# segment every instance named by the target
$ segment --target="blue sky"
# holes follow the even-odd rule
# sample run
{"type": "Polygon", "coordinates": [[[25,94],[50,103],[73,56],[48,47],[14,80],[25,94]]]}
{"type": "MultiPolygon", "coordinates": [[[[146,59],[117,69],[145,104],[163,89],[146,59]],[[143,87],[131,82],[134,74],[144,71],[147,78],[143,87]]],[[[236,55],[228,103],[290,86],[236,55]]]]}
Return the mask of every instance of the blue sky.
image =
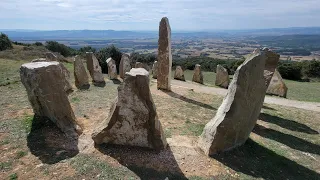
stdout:
{"type": "Polygon", "coordinates": [[[157,30],[160,19],[164,16],[168,17],[170,22],[171,28],[175,30],[186,30],[190,31],[230,29],[256,29],[271,28],[294,27],[311,27],[320,26],[320,0],[0,0],[0,29],[28,29],[49,30],[66,29],[70,30],[83,29],[102,29],[125,30],[157,30]]]}

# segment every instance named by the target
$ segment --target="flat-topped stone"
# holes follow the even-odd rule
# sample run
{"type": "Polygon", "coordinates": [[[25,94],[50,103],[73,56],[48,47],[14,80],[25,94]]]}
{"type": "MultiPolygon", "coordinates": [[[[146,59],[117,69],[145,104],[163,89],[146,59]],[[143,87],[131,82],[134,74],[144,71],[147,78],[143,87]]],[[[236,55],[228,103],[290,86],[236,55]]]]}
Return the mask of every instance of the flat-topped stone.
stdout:
{"type": "Polygon", "coordinates": [[[52,65],[58,65],[61,63],[54,61],[49,61],[51,62],[45,61],[39,61],[41,62],[36,62],[26,63],[21,66],[24,67],[25,67],[29,69],[34,69],[38,68],[45,67],[52,65]]]}
{"type": "Polygon", "coordinates": [[[126,75],[133,76],[141,75],[142,76],[149,76],[149,72],[143,68],[133,68],[128,72],[126,72],[126,75]]]}

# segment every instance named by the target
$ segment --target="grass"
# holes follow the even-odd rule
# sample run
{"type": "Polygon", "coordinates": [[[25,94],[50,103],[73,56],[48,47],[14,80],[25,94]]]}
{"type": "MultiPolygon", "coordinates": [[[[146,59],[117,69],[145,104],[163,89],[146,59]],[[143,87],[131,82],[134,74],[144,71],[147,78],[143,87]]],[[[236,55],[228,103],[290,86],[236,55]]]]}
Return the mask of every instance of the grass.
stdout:
{"type": "Polygon", "coordinates": [[[18,175],[15,173],[14,173],[10,175],[9,178],[11,180],[17,180],[18,179],[18,175]]]}
{"type": "MultiPolygon", "coordinates": [[[[171,164],[176,168],[187,175],[188,179],[197,180],[220,179],[319,179],[320,167],[320,138],[319,134],[320,120],[320,113],[274,105],[265,104],[260,115],[259,120],[248,141],[243,146],[207,159],[199,163],[197,158],[190,162],[186,160],[195,154],[182,154],[187,148],[170,147],[171,162],[162,162],[164,154],[153,154],[149,160],[144,156],[143,151],[138,150],[141,156],[137,156],[136,150],[129,150],[128,155],[121,158],[118,154],[97,152],[84,154],[80,152],[72,154],[65,149],[58,147],[56,143],[66,138],[58,131],[50,131],[53,127],[49,126],[39,127],[35,130],[31,130],[34,125],[33,114],[26,95],[25,89],[19,81],[18,71],[20,66],[25,61],[16,61],[0,59],[1,80],[8,77],[11,82],[0,87],[0,97],[1,101],[0,112],[0,129],[1,133],[0,140],[0,177],[14,178],[25,179],[140,179],[166,179],[177,179],[181,177],[165,172],[159,172],[159,168],[167,167],[171,164]],[[186,167],[197,167],[208,161],[212,162],[211,166],[206,166],[204,173],[194,174],[190,171],[186,172],[186,167]],[[141,157],[146,160],[143,164],[125,164],[126,159],[141,157]],[[156,159],[158,169],[150,165],[150,159],[156,159]],[[209,171],[215,172],[219,170],[219,175],[210,177],[209,171]],[[16,174],[14,170],[18,168],[22,173],[16,174]],[[45,158],[54,159],[48,163],[45,158]]],[[[174,139],[177,135],[195,139],[202,133],[204,125],[213,118],[224,97],[197,93],[181,89],[176,89],[170,93],[154,90],[152,96],[155,103],[159,119],[162,124],[166,137],[174,139]]],[[[86,122],[94,124],[100,119],[107,118],[110,106],[117,94],[117,86],[108,80],[106,87],[102,88],[91,86],[88,91],[76,91],[69,95],[76,117],[80,119],[87,115],[86,122]]],[[[310,100],[316,99],[318,83],[302,83],[286,81],[289,88],[288,98],[298,98],[299,92],[310,93],[310,100]]],[[[205,83],[214,83],[214,73],[209,73],[205,77],[205,83]]],[[[186,71],[186,80],[191,80],[193,71],[186,71]]],[[[72,65],[67,64],[67,68],[72,70],[72,65]]],[[[64,145],[69,145],[69,141],[63,141],[64,145]]],[[[300,93],[301,99],[308,99],[300,93]]],[[[115,149],[119,152],[124,149],[115,149]]],[[[151,83],[152,88],[155,84],[151,83]]]]}

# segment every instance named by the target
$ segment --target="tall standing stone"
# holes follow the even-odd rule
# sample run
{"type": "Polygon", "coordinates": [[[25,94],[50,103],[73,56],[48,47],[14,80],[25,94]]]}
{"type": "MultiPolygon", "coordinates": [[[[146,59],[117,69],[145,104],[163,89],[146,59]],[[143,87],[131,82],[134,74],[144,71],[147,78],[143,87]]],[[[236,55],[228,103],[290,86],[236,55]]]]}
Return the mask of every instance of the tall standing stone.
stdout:
{"type": "Polygon", "coordinates": [[[180,67],[182,66],[177,66],[175,71],[174,78],[174,79],[178,80],[185,81],[184,72],[182,68],[180,67]]]}
{"type": "Polygon", "coordinates": [[[128,55],[127,54],[123,54],[121,58],[119,70],[120,72],[120,78],[124,79],[125,75],[125,73],[130,71],[131,69],[131,63],[128,55]]]}
{"type": "Polygon", "coordinates": [[[196,63],[193,76],[192,81],[195,82],[202,84],[203,84],[203,75],[201,69],[201,65],[197,64],[196,63]]]}
{"type": "Polygon", "coordinates": [[[152,77],[155,79],[157,79],[158,63],[156,60],[153,64],[152,69],[152,75],[153,73],[152,77]]]}
{"type": "Polygon", "coordinates": [[[59,62],[51,61],[53,62],[41,62],[27,63],[22,65],[20,69],[20,73],[21,81],[27,90],[28,98],[32,106],[35,115],[48,118],[56,124],[62,131],[71,136],[76,136],[79,134],[76,132],[81,132],[80,128],[76,122],[75,116],[72,109],[68,99],[67,94],[64,89],[65,81],[65,76],[63,72],[62,66],[60,66],[59,62]]]}
{"type": "Polygon", "coordinates": [[[165,17],[161,19],[159,27],[159,31],[158,50],[158,61],[157,82],[157,88],[159,89],[171,91],[171,70],[172,64],[171,43],[171,29],[170,27],[168,18],[165,17]]]}
{"type": "Polygon", "coordinates": [[[222,66],[221,65],[217,65],[216,74],[215,86],[216,85],[224,88],[228,88],[229,84],[229,75],[227,69],[226,69],[222,66]]]}
{"type": "Polygon", "coordinates": [[[286,99],[288,89],[283,80],[280,74],[276,69],[275,71],[272,78],[267,90],[267,94],[272,95],[280,96],[281,97],[285,97],[286,99]]]}
{"type": "Polygon", "coordinates": [[[256,123],[262,107],[265,95],[265,83],[264,74],[265,62],[267,58],[264,51],[260,52],[259,50],[250,55],[243,64],[239,66],[235,73],[232,81],[228,89],[228,92],[217,112],[214,118],[208,123],[207,123],[199,140],[199,147],[208,155],[212,155],[219,152],[231,149],[243,144],[248,138],[256,123]]]}
{"type": "Polygon", "coordinates": [[[115,62],[111,57],[107,59],[106,62],[108,66],[108,75],[110,79],[117,79],[117,71],[115,62]]]}
{"type": "Polygon", "coordinates": [[[75,84],[78,89],[89,89],[90,85],[89,82],[89,78],[86,71],[81,58],[79,57],[81,56],[75,56],[74,61],[74,70],[75,84]]]}
{"type": "Polygon", "coordinates": [[[51,52],[47,52],[45,55],[47,60],[50,61],[58,61],[58,59],[56,55],[51,52]]]}
{"type": "Polygon", "coordinates": [[[263,48],[262,50],[264,51],[267,57],[267,58],[264,71],[264,75],[266,87],[266,89],[269,85],[274,73],[279,61],[280,57],[280,55],[274,52],[273,52],[267,48],[263,48]]]}
{"type": "Polygon", "coordinates": [[[126,73],[124,81],[118,88],[118,97],[111,108],[110,115],[103,126],[97,129],[97,131],[91,135],[96,144],[108,143],[113,144],[134,146],[145,147],[159,150],[165,148],[167,143],[159,120],[149,87],[149,74],[144,68],[134,68],[126,73]]]}
{"type": "Polygon", "coordinates": [[[97,59],[92,52],[86,52],[87,66],[87,68],[89,72],[92,79],[93,84],[96,86],[101,86],[99,87],[105,86],[105,81],[102,72],[101,68],[97,59]]]}
{"type": "Polygon", "coordinates": [[[62,72],[63,73],[65,77],[65,82],[64,87],[65,93],[66,91],[68,95],[69,94],[73,92],[73,88],[70,81],[70,71],[61,63],[59,63],[60,68],[61,66],[62,72]]]}

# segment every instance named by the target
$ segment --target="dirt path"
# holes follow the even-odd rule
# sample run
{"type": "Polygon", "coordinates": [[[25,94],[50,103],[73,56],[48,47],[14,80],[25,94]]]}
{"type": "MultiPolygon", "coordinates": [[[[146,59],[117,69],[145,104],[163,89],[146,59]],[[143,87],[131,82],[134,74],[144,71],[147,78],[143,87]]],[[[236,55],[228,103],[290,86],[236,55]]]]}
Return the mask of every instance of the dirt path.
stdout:
{"type": "MultiPolygon", "coordinates": [[[[320,103],[312,102],[308,102],[293,100],[291,100],[283,98],[268,96],[266,96],[264,102],[268,104],[273,104],[290,107],[294,107],[296,108],[314,111],[320,112],[320,103]]],[[[218,88],[214,87],[211,87],[195,83],[189,81],[185,82],[176,80],[172,80],[172,85],[173,89],[178,88],[194,89],[192,90],[195,92],[202,93],[219,95],[224,96],[227,94],[227,89],[218,88]]],[[[153,80],[154,83],[157,80],[153,80]]]]}

